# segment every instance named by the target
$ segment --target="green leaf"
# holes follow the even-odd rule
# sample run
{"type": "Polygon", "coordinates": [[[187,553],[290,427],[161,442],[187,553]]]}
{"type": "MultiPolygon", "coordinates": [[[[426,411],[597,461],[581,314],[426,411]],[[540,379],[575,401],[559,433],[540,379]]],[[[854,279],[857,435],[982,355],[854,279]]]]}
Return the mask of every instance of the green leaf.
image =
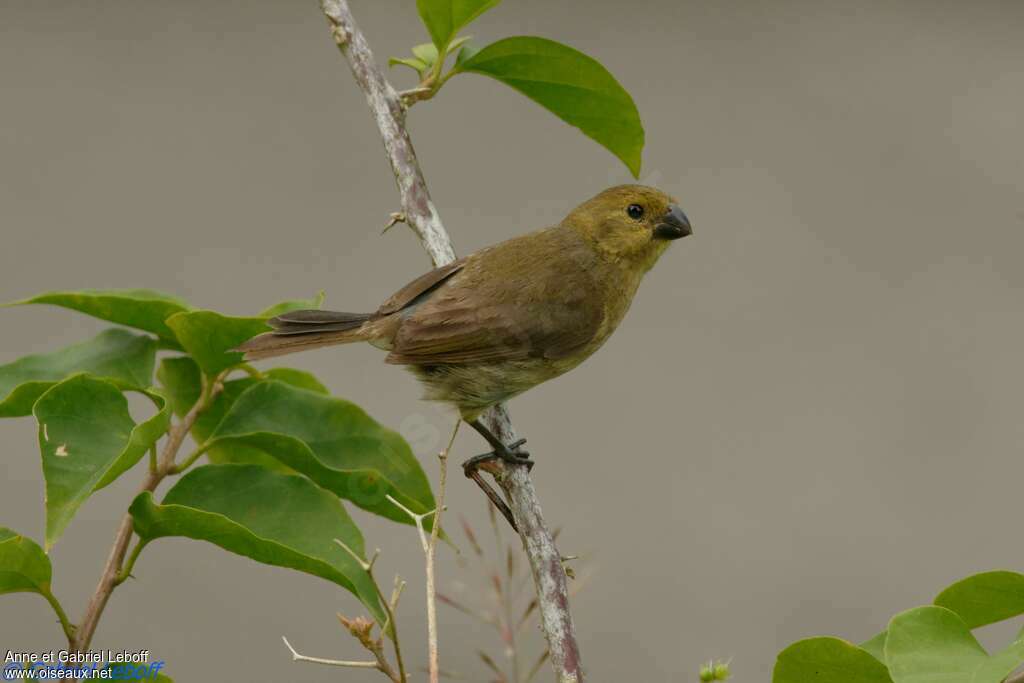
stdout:
{"type": "Polygon", "coordinates": [[[887,630],[883,630],[867,641],[859,645],[860,648],[869,653],[881,662],[885,662],[884,648],[887,637],[887,630]]]}
{"type": "Polygon", "coordinates": [[[412,68],[422,75],[430,66],[418,59],[414,58],[401,58],[391,57],[388,62],[389,66],[404,65],[412,68]]]}
{"type": "Polygon", "coordinates": [[[157,343],[153,338],[119,329],[110,329],[85,342],[67,347],[51,353],[24,357],[9,364],[0,366],[0,417],[13,417],[30,415],[36,399],[57,382],[75,373],[86,372],[105,378],[124,388],[140,389],[149,386],[153,373],[157,343]]]}
{"type": "Polygon", "coordinates": [[[184,417],[200,398],[201,390],[201,372],[198,366],[192,358],[185,356],[163,358],[157,370],[156,375],[176,415],[184,417]]]}
{"type": "Polygon", "coordinates": [[[799,641],[789,646],[778,655],[772,678],[773,683],[892,683],[887,668],[868,652],[848,642],[833,637],[816,637],[799,641]]]}
{"type": "Polygon", "coordinates": [[[318,309],[322,307],[325,295],[322,289],[317,295],[310,299],[303,299],[283,301],[270,307],[259,313],[257,317],[267,318],[271,318],[286,312],[294,310],[311,309],[318,309]]]}
{"type": "Polygon", "coordinates": [[[1005,620],[1024,614],[1024,574],[1008,571],[990,571],[965,578],[944,589],[935,599],[934,604],[948,609],[958,614],[971,629],[1005,620]]]}
{"type": "Polygon", "coordinates": [[[1018,639],[1002,651],[990,657],[987,662],[974,672],[971,683],[1000,683],[1024,663],[1024,639],[1018,639]]]}
{"type": "Polygon", "coordinates": [[[175,336],[165,323],[169,316],[192,309],[187,303],[175,296],[146,289],[125,290],[87,290],[50,292],[9,304],[9,305],[50,304],[78,311],[94,317],[153,333],[172,345],[176,343],[175,336]]]}
{"type": "Polygon", "coordinates": [[[474,44],[468,42],[460,48],[457,55],[456,62],[457,70],[461,70],[462,64],[470,59],[480,51],[480,47],[474,44]]]}
{"type": "Polygon", "coordinates": [[[169,428],[171,405],[159,394],[151,391],[148,395],[161,406],[157,414],[137,426],[129,414],[127,401],[121,391],[112,383],[86,375],[76,375],[52,387],[36,402],[33,411],[39,423],[39,442],[46,488],[46,548],[50,549],[60,536],[81,504],[94,492],[104,487],[136,463],[169,428]]]}
{"type": "Polygon", "coordinates": [[[439,50],[444,49],[458,32],[486,11],[498,5],[501,0],[417,0],[417,9],[435,45],[439,50]]]}
{"type": "Polygon", "coordinates": [[[637,108],[631,97],[608,70],[590,56],[557,42],[537,37],[511,37],[492,43],[456,66],[455,70],[484,74],[502,82],[532,99],[609,150],[627,166],[635,177],[639,177],[644,139],[644,132],[637,108]]]}
{"type": "Polygon", "coordinates": [[[19,592],[34,592],[45,596],[49,594],[52,574],[51,566],[48,558],[40,546],[28,537],[22,536],[5,527],[0,527],[0,594],[19,592]]]}
{"type": "Polygon", "coordinates": [[[367,510],[399,522],[411,523],[410,518],[385,497],[389,494],[414,512],[423,513],[433,509],[434,501],[427,478],[408,445],[400,435],[381,426],[353,403],[291,386],[279,381],[258,382],[240,395],[211,436],[208,444],[221,447],[248,446],[270,454],[291,468],[306,475],[321,486],[367,510]]]}
{"type": "MultiPolygon", "coordinates": [[[[202,444],[206,442],[240,395],[260,381],[265,381],[250,377],[226,382],[223,390],[208,409],[196,421],[192,433],[197,443],[202,444]]],[[[218,463],[256,464],[286,473],[296,472],[277,459],[258,448],[240,443],[231,443],[226,445],[214,444],[207,448],[206,455],[211,462],[218,463]]],[[[291,368],[274,368],[263,374],[266,379],[276,379],[292,386],[326,395],[330,392],[311,374],[291,368]]]]}
{"type": "Polygon", "coordinates": [[[293,300],[277,304],[252,317],[234,317],[207,310],[190,311],[176,314],[167,320],[167,324],[174,332],[184,350],[188,352],[207,375],[212,376],[230,367],[240,364],[244,354],[230,350],[247,340],[270,329],[265,319],[291,310],[319,307],[322,303],[322,295],[310,300],[293,300]]]}
{"type": "Polygon", "coordinates": [[[203,310],[176,314],[168,319],[167,323],[174,331],[183,347],[196,361],[205,374],[212,376],[243,361],[243,353],[230,351],[247,340],[259,334],[270,330],[263,317],[229,317],[213,311],[203,310]]]}
{"type": "Polygon", "coordinates": [[[412,52],[415,57],[427,65],[432,66],[437,60],[439,56],[438,49],[433,43],[424,43],[412,47],[412,52]]]}
{"type": "Polygon", "coordinates": [[[926,606],[912,609],[895,616],[890,623],[885,648],[885,657],[895,683],[982,683],[973,679],[974,673],[988,663],[988,655],[971,633],[965,622],[953,612],[942,607],[926,606]]]}
{"type": "Polygon", "coordinates": [[[135,530],[146,543],[160,537],[181,536],[207,541],[227,550],[266,564],[294,569],[332,581],[356,595],[382,624],[384,617],[372,580],[367,573],[334,539],[340,539],[360,557],[364,556],[364,539],[338,499],[304,477],[281,474],[253,465],[207,465],[188,471],[167,494],[161,504],[156,504],[151,493],[141,493],[130,506],[135,530]]]}
{"type": "MultiPolygon", "coordinates": [[[[165,358],[156,374],[179,415],[187,413],[199,398],[201,390],[201,372],[195,362],[189,357],[165,358]]],[[[226,381],[221,391],[206,410],[201,413],[194,424],[191,434],[198,444],[204,444],[239,396],[245,391],[261,380],[254,377],[226,381]]],[[[275,458],[256,448],[237,443],[226,447],[215,445],[209,446],[206,451],[207,458],[214,463],[237,463],[258,464],[281,472],[294,473],[294,471],[275,458]]],[[[326,387],[310,373],[290,368],[273,368],[263,373],[263,379],[275,379],[297,387],[323,394],[329,393],[326,387]]]]}

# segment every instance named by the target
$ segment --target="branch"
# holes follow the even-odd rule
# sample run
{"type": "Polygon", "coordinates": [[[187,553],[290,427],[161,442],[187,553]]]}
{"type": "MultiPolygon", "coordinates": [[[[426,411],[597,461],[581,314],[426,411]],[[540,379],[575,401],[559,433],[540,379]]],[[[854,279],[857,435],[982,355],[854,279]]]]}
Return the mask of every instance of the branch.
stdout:
{"type": "MultiPolygon", "coordinates": [[[[321,7],[330,22],[334,39],[345,57],[375,119],[396,180],[406,221],[415,232],[436,266],[446,265],[455,259],[454,248],[431,199],[405,124],[405,109],[399,95],[385,77],[352,15],[346,0],[321,0],[321,7]]],[[[573,622],[569,609],[565,574],[558,551],[544,521],[534,487],[525,467],[506,468],[501,462],[491,469],[508,496],[531,567],[540,605],[542,622],[550,651],[550,660],[560,683],[582,683],[583,675],[573,622]]],[[[487,413],[483,418],[493,432],[509,444],[516,439],[506,408],[500,405],[487,413]]]]}
{"type": "MultiPolygon", "coordinates": [[[[75,630],[75,636],[69,643],[70,650],[82,652],[88,649],[101,616],[113,590],[128,577],[121,577],[122,567],[133,533],[132,516],[127,512],[122,519],[115,536],[114,542],[98,584],[84,614],[81,625],[75,630]]],[[[205,382],[200,397],[182,420],[168,430],[167,439],[156,467],[148,472],[138,493],[155,491],[159,483],[174,469],[174,461],[181,446],[200,414],[223,387],[220,376],[211,382],[205,382]]],[[[137,557],[135,552],[128,567],[129,572],[137,557]]],[[[136,550],[141,550],[141,543],[136,550]]]]}

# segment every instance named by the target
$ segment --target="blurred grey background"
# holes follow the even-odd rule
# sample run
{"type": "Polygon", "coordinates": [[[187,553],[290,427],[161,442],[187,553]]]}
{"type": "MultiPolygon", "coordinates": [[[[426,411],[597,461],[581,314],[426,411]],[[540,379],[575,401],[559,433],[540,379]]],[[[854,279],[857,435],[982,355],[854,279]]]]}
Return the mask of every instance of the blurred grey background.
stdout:
{"type": "MultiPolygon", "coordinates": [[[[860,641],[874,634],[894,612],[925,602],[951,581],[978,570],[1024,567],[1019,502],[1024,436],[1024,116],[1024,2],[638,2],[508,0],[471,28],[482,43],[516,33],[552,36],[599,58],[633,94],[643,116],[648,140],[642,180],[679,196],[696,233],[675,246],[648,277],[619,333],[585,366],[512,402],[512,413],[538,462],[535,477],[548,519],[563,530],[560,547],[595,573],[574,604],[584,659],[594,681],[695,681],[698,664],[711,657],[732,658],[738,681],[767,681],[777,651],[797,638],[826,633],[860,641]]],[[[373,122],[314,2],[2,1],[0,18],[0,301],[60,288],[149,287],[177,293],[197,305],[241,315],[325,289],[329,308],[367,310],[430,265],[415,238],[403,227],[379,234],[397,196],[373,122]]],[[[293,664],[279,639],[283,633],[305,654],[351,658],[360,654],[333,614],[360,612],[353,598],[321,579],[259,565],[198,542],[165,539],[146,549],[131,581],[115,593],[95,640],[96,647],[150,648],[177,681],[378,680],[379,674],[293,664]]],[[[470,75],[451,81],[438,99],[413,109],[409,123],[440,213],[462,253],[557,220],[576,203],[629,176],[611,154],[495,81],[470,75]]],[[[419,387],[371,347],[347,347],[293,357],[295,362],[409,437],[428,470],[452,423],[451,414],[418,400],[419,387]]],[[[141,475],[130,473],[87,503],[53,551],[55,591],[77,617],[96,583],[116,525],[141,475]]],[[[34,422],[29,418],[0,422],[0,523],[41,539],[44,521],[34,422]]],[[[425,662],[421,553],[414,532],[355,513],[371,547],[382,547],[381,578],[398,571],[411,583],[399,618],[413,667],[425,662]]],[[[84,339],[106,325],[60,308],[28,307],[0,311],[0,363],[84,339]]],[[[411,0],[353,0],[353,8],[381,60],[427,39],[411,0]]],[[[0,650],[60,648],[60,632],[43,599],[26,594],[0,597],[0,650]]],[[[495,637],[458,612],[442,610],[442,663],[473,681],[488,680],[475,650],[501,654],[495,637]]],[[[453,476],[449,509],[487,529],[482,497],[468,481],[453,476]]],[[[475,584],[444,549],[441,585],[475,584]]],[[[458,459],[482,451],[481,439],[466,429],[456,443],[458,459]]]]}

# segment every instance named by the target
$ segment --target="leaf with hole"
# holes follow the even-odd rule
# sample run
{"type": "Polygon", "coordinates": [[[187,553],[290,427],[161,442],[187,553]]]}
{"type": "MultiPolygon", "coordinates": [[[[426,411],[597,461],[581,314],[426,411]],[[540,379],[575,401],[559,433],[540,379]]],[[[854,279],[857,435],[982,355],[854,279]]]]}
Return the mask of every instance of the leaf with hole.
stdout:
{"type": "Polygon", "coordinates": [[[173,295],[146,289],[127,289],[123,290],[89,290],[49,292],[9,304],[10,306],[32,304],[48,304],[63,307],[114,323],[153,333],[171,347],[177,346],[174,334],[165,322],[169,316],[192,309],[185,301],[173,295]]]}
{"type": "Polygon", "coordinates": [[[255,465],[206,465],[186,472],[158,505],[149,492],[140,494],[129,507],[135,530],[146,543],[161,537],[181,536],[209,542],[231,552],[271,565],[289,568],[324,578],[353,592],[382,624],[385,617],[369,574],[333,539],[339,539],[361,557],[365,557],[363,537],[337,498],[304,477],[278,473],[255,465]]]}
{"type": "Polygon", "coordinates": [[[160,406],[156,414],[140,424],[135,423],[128,410],[128,403],[121,390],[110,382],[86,375],[76,375],[53,386],[35,404],[33,412],[39,424],[38,434],[46,492],[46,526],[45,543],[48,550],[56,542],[78,509],[91,494],[107,485],[135,464],[168,429],[170,421],[170,405],[160,394],[151,391],[147,395],[160,406]]]}
{"type": "Polygon", "coordinates": [[[14,417],[30,415],[35,401],[54,384],[74,374],[84,372],[105,378],[123,388],[143,389],[151,383],[157,348],[156,340],[146,335],[138,335],[122,329],[110,329],[85,342],[70,346],[51,353],[27,356],[0,367],[0,417],[14,417]]]}
{"type": "Polygon", "coordinates": [[[637,108],[632,98],[607,69],[588,55],[558,42],[538,37],[521,36],[508,38],[490,44],[455,66],[456,71],[483,74],[502,82],[530,98],[609,150],[625,164],[635,177],[639,177],[645,134],[637,108]]]}
{"type": "Polygon", "coordinates": [[[239,445],[254,448],[271,455],[289,467],[304,474],[321,486],[367,510],[399,522],[411,523],[409,517],[385,498],[389,494],[414,512],[424,513],[434,509],[434,499],[426,476],[405,440],[395,432],[382,426],[353,403],[273,380],[256,383],[240,395],[209,438],[208,445],[229,449],[239,445]]]}
{"type": "Polygon", "coordinates": [[[799,641],[789,646],[778,655],[772,678],[772,683],[893,683],[886,667],[868,652],[848,642],[832,637],[816,637],[799,641]]]}
{"type": "Polygon", "coordinates": [[[442,49],[448,46],[454,36],[483,13],[499,4],[501,0],[417,0],[417,9],[437,49],[442,49]]]}

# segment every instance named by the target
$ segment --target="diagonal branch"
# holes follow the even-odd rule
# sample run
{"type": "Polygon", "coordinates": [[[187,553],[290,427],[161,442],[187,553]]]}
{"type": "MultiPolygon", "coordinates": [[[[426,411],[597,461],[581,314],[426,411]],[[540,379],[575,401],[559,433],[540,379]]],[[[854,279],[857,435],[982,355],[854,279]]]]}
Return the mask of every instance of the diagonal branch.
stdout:
{"type": "MultiPolygon", "coordinates": [[[[353,17],[346,0],[321,0],[321,7],[330,22],[333,37],[344,55],[375,119],[398,186],[405,220],[418,236],[436,267],[455,260],[454,248],[431,199],[405,124],[405,110],[399,94],[386,79],[353,17]]],[[[566,577],[559,552],[547,527],[528,471],[522,467],[507,468],[500,462],[489,468],[505,491],[518,524],[524,547],[528,555],[540,605],[541,620],[550,651],[550,660],[560,683],[582,683],[583,675],[573,622],[569,609],[566,577]]],[[[483,418],[492,431],[506,443],[515,441],[515,432],[506,409],[501,404],[486,414],[483,418]]]]}

